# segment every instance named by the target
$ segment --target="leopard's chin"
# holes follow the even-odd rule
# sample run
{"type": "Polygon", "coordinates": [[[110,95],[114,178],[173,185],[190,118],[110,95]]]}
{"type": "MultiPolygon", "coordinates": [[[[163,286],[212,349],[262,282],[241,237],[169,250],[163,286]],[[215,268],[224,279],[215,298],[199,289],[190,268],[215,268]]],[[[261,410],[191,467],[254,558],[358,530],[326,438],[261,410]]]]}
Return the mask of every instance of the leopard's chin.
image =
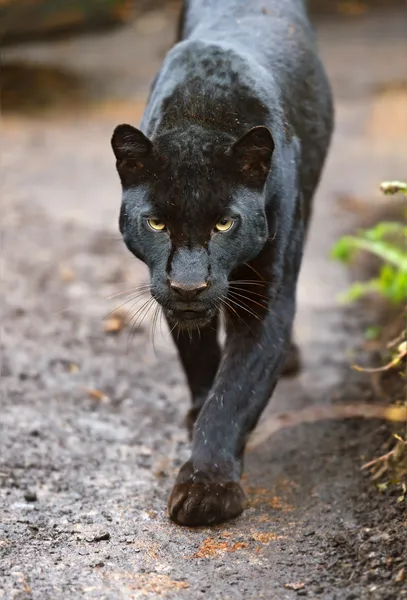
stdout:
{"type": "Polygon", "coordinates": [[[187,330],[199,329],[210,324],[214,316],[214,312],[210,310],[189,310],[191,309],[177,310],[172,309],[167,311],[167,317],[170,323],[180,329],[187,330]]]}

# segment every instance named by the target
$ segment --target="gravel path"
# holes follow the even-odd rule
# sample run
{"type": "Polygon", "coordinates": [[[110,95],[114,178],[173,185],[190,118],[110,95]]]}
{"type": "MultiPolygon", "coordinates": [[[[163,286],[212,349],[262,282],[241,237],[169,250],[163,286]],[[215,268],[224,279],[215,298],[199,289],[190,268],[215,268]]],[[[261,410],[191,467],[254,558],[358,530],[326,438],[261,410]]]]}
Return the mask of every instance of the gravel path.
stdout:
{"type": "MultiPolygon", "coordinates": [[[[0,598],[49,600],[157,598],[288,599],[302,596],[341,600],[406,598],[405,506],[390,495],[380,495],[360,469],[363,458],[375,456],[386,437],[386,428],[378,422],[340,421],[300,425],[278,433],[247,455],[244,484],[251,504],[242,517],[227,526],[189,530],[169,523],[164,509],[175,473],[188,454],[187,436],[181,421],[189,403],[184,380],[164,326],[152,345],[148,318],[130,339],[128,328],[116,334],[104,331],[104,315],[127,299],[108,296],[129,289],[147,277],[145,271],[124,248],[117,231],[119,191],[108,141],[114,125],[127,120],[138,122],[149,83],[172,37],[174,12],[165,13],[151,13],[130,28],[99,37],[10,49],[5,54],[2,133],[2,246],[0,466],[0,598]],[[48,111],[34,111],[41,103],[48,111]]],[[[407,42],[401,14],[319,23],[321,46],[337,97],[337,134],[319,195],[301,281],[297,334],[304,356],[304,371],[298,378],[281,382],[266,415],[316,404],[371,400],[372,392],[362,376],[349,374],[349,353],[361,338],[357,320],[337,305],[336,295],[347,286],[345,270],[327,259],[330,246],[339,234],[357,225],[357,217],[346,210],[358,197],[379,204],[378,180],[405,175],[407,42]]]]}

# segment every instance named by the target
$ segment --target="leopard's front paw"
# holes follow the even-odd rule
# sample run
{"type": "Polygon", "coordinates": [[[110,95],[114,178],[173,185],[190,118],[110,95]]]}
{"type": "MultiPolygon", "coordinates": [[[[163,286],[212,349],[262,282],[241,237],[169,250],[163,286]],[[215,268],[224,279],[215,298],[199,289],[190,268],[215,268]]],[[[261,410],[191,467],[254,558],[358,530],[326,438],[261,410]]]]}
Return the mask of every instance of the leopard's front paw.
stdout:
{"type": "Polygon", "coordinates": [[[183,475],[180,481],[175,484],[171,493],[168,504],[169,515],[172,520],[181,525],[194,526],[213,525],[237,517],[243,512],[246,504],[246,498],[243,490],[239,482],[224,480],[218,477],[214,478],[211,474],[201,472],[194,475],[191,463],[186,463],[181,471],[183,475]],[[189,477],[185,477],[185,473],[190,471],[189,477]]]}

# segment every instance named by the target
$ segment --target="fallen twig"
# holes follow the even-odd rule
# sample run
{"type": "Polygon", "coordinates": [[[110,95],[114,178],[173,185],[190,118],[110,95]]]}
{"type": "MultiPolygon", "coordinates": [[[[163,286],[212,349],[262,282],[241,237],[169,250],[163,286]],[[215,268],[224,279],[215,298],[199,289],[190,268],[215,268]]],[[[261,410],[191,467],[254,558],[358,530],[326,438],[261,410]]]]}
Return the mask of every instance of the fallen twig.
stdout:
{"type": "Polygon", "coordinates": [[[391,361],[388,364],[381,367],[373,368],[364,368],[357,365],[352,365],[352,368],[358,372],[375,373],[387,371],[396,366],[407,356],[407,349],[405,349],[391,361]]]}
{"type": "Polygon", "coordinates": [[[320,421],[355,418],[374,419],[380,419],[395,422],[407,422],[407,407],[364,404],[353,404],[329,406],[319,405],[307,407],[297,411],[292,411],[273,415],[263,422],[254,433],[248,445],[248,449],[252,450],[258,447],[274,434],[283,429],[296,426],[305,423],[312,423],[320,421]]]}
{"type": "Polygon", "coordinates": [[[404,342],[407,336],[407,335],[406,331],[403,331],[399,336],[394,339],[393,339],[386,344],[386,347],[389,349],[404,342]]]}
{"type": "MultiPolygon", "coordinates": [[[[360,468],[363,470],[369,468],[380,462],[382,462],[392,457],[396,453],[397,447],[392,450],[384,455],[372,460],[365,464],[360,468]]],[[[402,441],[401,444],[407,445],[407,441],[402,441]]]]}

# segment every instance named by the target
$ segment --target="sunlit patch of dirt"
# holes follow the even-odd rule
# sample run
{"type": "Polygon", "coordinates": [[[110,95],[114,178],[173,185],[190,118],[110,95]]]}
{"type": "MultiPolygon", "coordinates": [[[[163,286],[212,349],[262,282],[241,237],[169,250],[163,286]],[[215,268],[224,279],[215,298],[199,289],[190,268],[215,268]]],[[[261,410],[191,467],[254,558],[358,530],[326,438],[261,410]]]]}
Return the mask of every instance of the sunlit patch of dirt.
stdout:
{"type": "MultiPolygon", "coordinates": [[[[219,541],[210,537],[205,539],[196,553],[188,558],[209,558],[216,557],[225,552],[234,552],[248,548],[248,542],[235,542],[233,543],[229,541],[219,541]]],[[[230,537],[224,535],[221,537],[230,537]]]]}
{"type": "Polygon", "coordinates": [[[274,491],[261,487],[246,487],[245,490],[248,496],[248,505],[251,507],[255,507],[267,505],[276,510],[287,512],[294,510],[294,508],[279,496],[275,495],[274,491]]]}
{"type": "Polygon", "coordinates": [[[165,596],[169,593],[178,590],[186,589],[190,587],[188,581],[179,581],[173,580],[170,576],[163,574],[151,573],[147,574],[141,573],[134,573],[127,571],[119,572],[104,573],[104,578],[112,582],[124,583],[129,590],[137,590],[139,596],[148,596],[153,594],[156,596],[165,596]]]}
{"type": "Polygon", "coordinates": [[[266,545],[270,544],[272,541],[283,540],[281,539],[286,539],[285,536],[280,536],[273,532],[252,532],[252,536],[254,540],[263,544],[266,545]]]}

